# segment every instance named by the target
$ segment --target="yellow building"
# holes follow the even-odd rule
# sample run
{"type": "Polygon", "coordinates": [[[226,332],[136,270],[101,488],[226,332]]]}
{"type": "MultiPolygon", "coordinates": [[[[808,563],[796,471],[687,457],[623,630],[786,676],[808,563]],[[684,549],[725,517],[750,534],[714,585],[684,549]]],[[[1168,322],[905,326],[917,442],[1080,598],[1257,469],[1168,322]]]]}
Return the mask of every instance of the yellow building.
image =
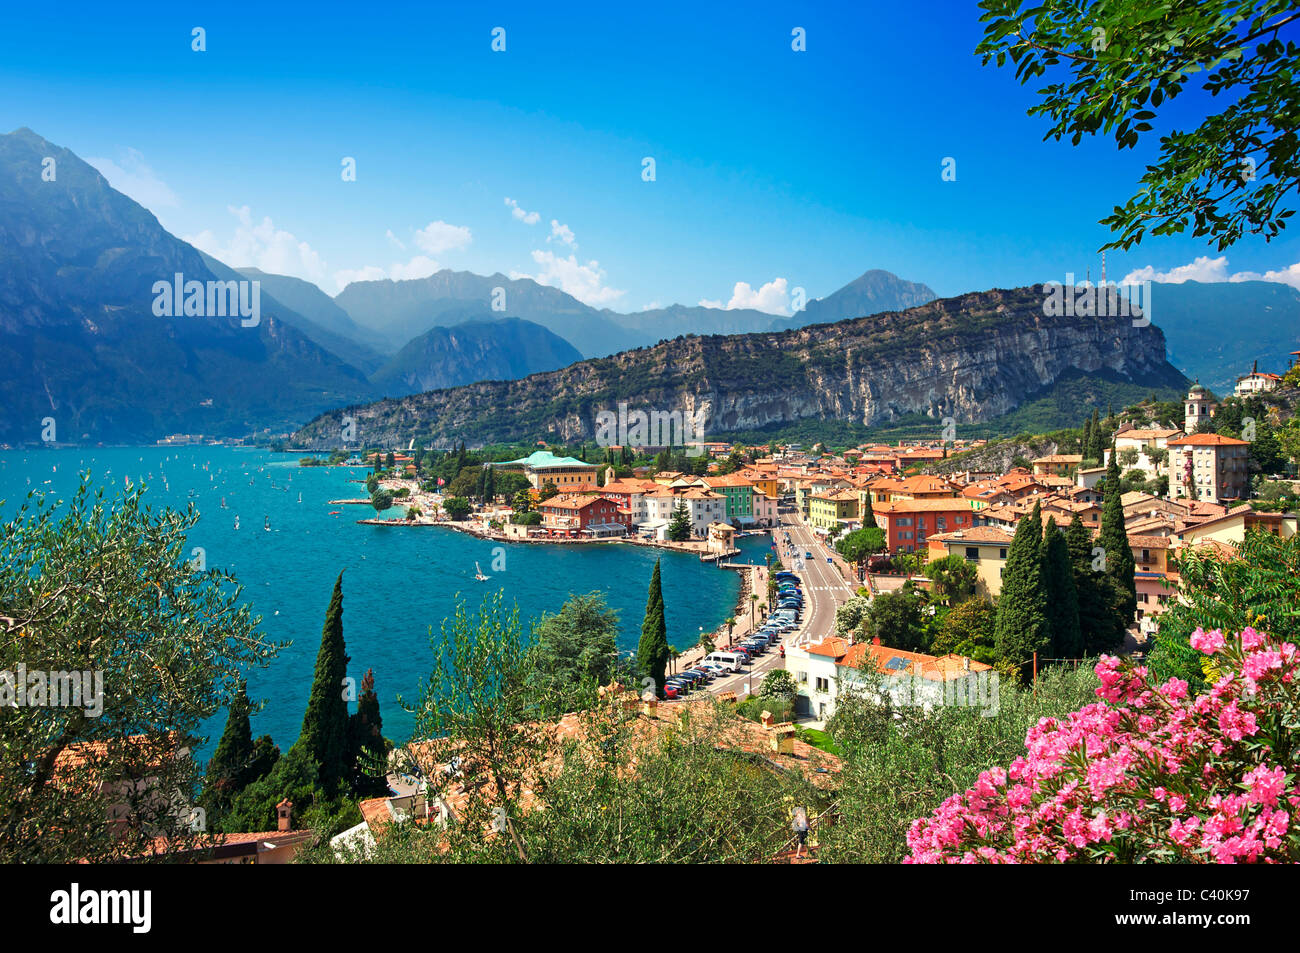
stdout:
{"type": "Polygon", "coordinates": [[[739,475],[750,481],[756,490],[771,498],[775,499],[780,497],[779,481],[774,470],[766,470],[754,468],[739,470],[739,475]]]}
{"type": "Polygon", "coordinates": [[[844,521],[856,519],[858,515],[858,492],[850,490],[825,490],[812,495],[809,502],[809,523],[816,528],[828,529],[838,526],[844,521]]]}
{"type": "Polygon", "coordinates": [[[960,555],[976,567],[976,594],[996,599],[1000,594],[1002,576],[1013,535],[1003,529],[987,526],[979,526],[960,531],[931,535],[928,539],[929,556],[931,560],[951,555],[960,555]]]}

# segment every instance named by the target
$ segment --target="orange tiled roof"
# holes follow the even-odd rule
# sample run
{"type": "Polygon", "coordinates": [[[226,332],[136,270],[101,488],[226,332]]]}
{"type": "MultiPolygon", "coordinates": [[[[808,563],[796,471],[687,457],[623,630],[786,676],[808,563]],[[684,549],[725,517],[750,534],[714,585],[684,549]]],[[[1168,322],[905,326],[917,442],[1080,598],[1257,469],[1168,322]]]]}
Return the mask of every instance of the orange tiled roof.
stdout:
{"type": "Polygon", "coordinates": [[[1168,441],[1168,446],[1249,446],[1248,441],[1240,440],[1223,436],[1218,434],[1200,433],[1173,440],[1168,441]]]}

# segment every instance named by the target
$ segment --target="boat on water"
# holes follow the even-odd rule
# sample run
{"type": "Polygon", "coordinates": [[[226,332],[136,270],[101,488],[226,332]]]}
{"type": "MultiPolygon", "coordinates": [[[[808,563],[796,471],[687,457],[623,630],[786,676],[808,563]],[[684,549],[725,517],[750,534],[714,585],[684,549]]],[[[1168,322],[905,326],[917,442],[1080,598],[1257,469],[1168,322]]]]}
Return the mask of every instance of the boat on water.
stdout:
{"type": "Polygon", "coordinates": [[[269,515],[264,518],[264,530],[268,532],[270,531],[269,515]]]}
{"type": "Polygon", "coordinates": [[[478,562],[476,560],[475,569],[476,570],[474,578],[478,581],[486,581],[489,577],[483,574],[478,562]]]}
{"type": "Polygon", "coordinates": [[[234,522],[234,529],[239,531],[240,525],[240,521],[237,515],[234,522]]]}
{"type": "Polygon", "coordinates": [[[302,495],[299,491],[297,503],[302,503],[302,495]]]}
{"type": "Polygon", "coordinates": [[[330,511],[328,515],[341,515],[342,511],[330,511]]]}

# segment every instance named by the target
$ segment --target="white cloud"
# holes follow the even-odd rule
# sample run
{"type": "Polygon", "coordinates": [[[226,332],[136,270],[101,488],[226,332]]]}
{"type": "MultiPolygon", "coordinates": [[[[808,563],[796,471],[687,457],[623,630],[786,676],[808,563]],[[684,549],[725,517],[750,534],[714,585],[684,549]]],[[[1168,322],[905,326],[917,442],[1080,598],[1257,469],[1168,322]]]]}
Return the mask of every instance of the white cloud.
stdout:
{"type": "Polygon", "coordinates": [[[249,206],[236,207],[230,205],[227,210],[238,219],[235,231],[229,242],[222,243],[210,229],[193,236],[182,236],[184,240],[233,268],[256,267],[266,272],[297,277],[319,284],[328,277],[323,259],[307,242],[298,240],[292,233],[275,227],[270,217],[265,217],[259,222],[254,223],[249,206]]]}
{"type": "Polygon", "coordinates": [[[551,235],[547,238],[548,242],[555,240],[560,242],[576,250],[577,246],[574,233],[568,226],[559,222],[555,219],[551,219],[551,235]]]}
{"type": "Polygon", "coordinates": [[[469,228],[462,226],[455,226],[439,220],[431,222],[426,227],[415,232],[415,243],[429,255],[437,255],[452,250],[463,248],[472,242],[472,234],[469,228]]]}
{"type": "Polygon", "coordinates": [[[1231,272],[1226,255],[1215,258],[1200,256],[1191,263],[1175,267],[1166,271],[1159,271],[1149,265],[1133,271],[1126,275],[1122,283],[1126,284],[1137,283],[1146,280],[1165,283],[1180,283],[1190,280],[1209,283],[1251,281],[1257,280],[1284,283],[1300,289],[1300,262],[1279,270],[1272,270],[1262,273],[1247,271],[1231,272]]]}
{"type": "Polygon", "coordinates": [[[396,281],[418,279],[428,277],[438,271],[440,266],[436,261],[426,256],[420,255],[405,263],[392,263],[387,269],[377,266],[368,266],[358,269],[343,269],[334,272],[333,277],[335,284],[340,291],[350,283],[355,281],[378,280],[390,279],[396,281]]]}
{"type": "MultiPolygon", "coordinates": [[[[440,264],[430,255],[418,254],[405,262],[394,262],[386,267],[370,265],[359,268],[330,270],[322,257],[306,242],[300,240],[287,230],[276,228],[269,216],[256,223],[248,206],[228,207],[237,221],[234,233],[228,241],[220,240],[210,228],[195,235],[182,236],[185,241],[234,268],[255,267],[269,273],[287,275],[310,281],[329,293],[331,282],[336,293],[355,280],[403,280],[425,278],[439,270],[440,264]]],[[[437,221],[415,232],[417,244],[430,254],[463,246],[471,240],[470,229],[437,221]]],[[[405,250],[407,246],[388,229],[385,237],[398,249],[405,250]]]]}
{"type": "Polygon", "coordinates": [[[541,284],[558,288],[590,306],[606,305],[624,295],[625,291],[604,286],[605,273],[596,260],[580,263],[573,254],[564,259],[547,250],[535,250],[531,253],[533,260],[542,268],[538,274],[532,275],[520,272],[511,272],[511,279],[531,278],[541,284]]]}
{"type": "Polygon", "coordinates": [[[135,149],[127,148],[121,154],[118,161],[106,158],[89,158],[85,160],[100,172],[114,189],[128,196],[146,208],[156,213],[159,208],[175,208],[180,206],[180,200],[170,187],[159,178],[151,167],[144,162],[143,155],[135,149]]]}
{"type": "Polygon", "coordinates": [[[730,310],[744,308],[758,310],[767,313],[779,315],[787,315],[791,313],[789,307],[788,281],[784,278],[775,278],[755,291],[749,283],[741,281],[735,284],[731,298],[725,305],[719,300],[703,299],[698,304],[704,307],[730,310]]]}
{"type": "Polygon", "coordinates": [[[513,198],[506,197],[504,201],[505,205],[511,208],[513,217],[529,225],[536,225],[540,220],[540,214],[536,212],[528,212],[521,208],[513,198]]]}
{"type": "Polygon", "coordinates": [[[1129,273],[1121,283],[1129,284],[1147,281],[1166,283],[1182,283],[1189,280],[1205,282],[1220,282],[1230,280],[1227,267],[1228,261],[1225,255],[1212,259],[1207,256],[1200,256],[1190,263],[1162,272],[1149,265],[1129,273]]]}

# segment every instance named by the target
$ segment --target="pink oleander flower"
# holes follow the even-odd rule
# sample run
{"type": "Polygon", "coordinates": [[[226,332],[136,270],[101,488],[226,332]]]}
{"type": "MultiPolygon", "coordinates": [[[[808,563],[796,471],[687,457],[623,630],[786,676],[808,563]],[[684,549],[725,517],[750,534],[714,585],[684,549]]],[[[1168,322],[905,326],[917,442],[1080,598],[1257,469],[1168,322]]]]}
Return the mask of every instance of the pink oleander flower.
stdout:
{"type": "Polygon", "coordinates": [[[1271,807],[1275,806],[1284,790],[1286,772],[1280,766],[1271,770],[1262,765],[1246,775],[1244,781],[1249,790],[1247,800],[1253,803],[1271,807]]]}
{"type": "Polygon", "coordinates": [[[1300,787],[1272,752],[1273,737],[1259,727],[1295,724],[1300,711],[1296,680],[1300,672],[1300,651],[1251,628],[1233,636],[1197,629],[1191,644],[1207,655],[1221,654],[1215,664],[1220,676],[1207,693],[1189,697],[1187,683],[1175,678],[1155,686],[1146,669],[1108,655],[1097,662],[1098,700],[1061,719],[1043,718],[1027,732],[1025,753],[1004,772],[997,768],[984,772],[971,790],[949,798],[929,817],[915,820],[907,834],[911,863],[1041,862],[1170,860],[1197,863],[1300,862],[1300,845],[1290,830],[1300,807],[1300,787]]]}
{"type": "Polygon", "coordinates": [[[1214,630],[1208,633],[1199,628],[1190,636],[1190,643],[1192,647],[1209,655],[1215,653],[1224,647],[1225,640],[1220,630],[1214,630]]]}

